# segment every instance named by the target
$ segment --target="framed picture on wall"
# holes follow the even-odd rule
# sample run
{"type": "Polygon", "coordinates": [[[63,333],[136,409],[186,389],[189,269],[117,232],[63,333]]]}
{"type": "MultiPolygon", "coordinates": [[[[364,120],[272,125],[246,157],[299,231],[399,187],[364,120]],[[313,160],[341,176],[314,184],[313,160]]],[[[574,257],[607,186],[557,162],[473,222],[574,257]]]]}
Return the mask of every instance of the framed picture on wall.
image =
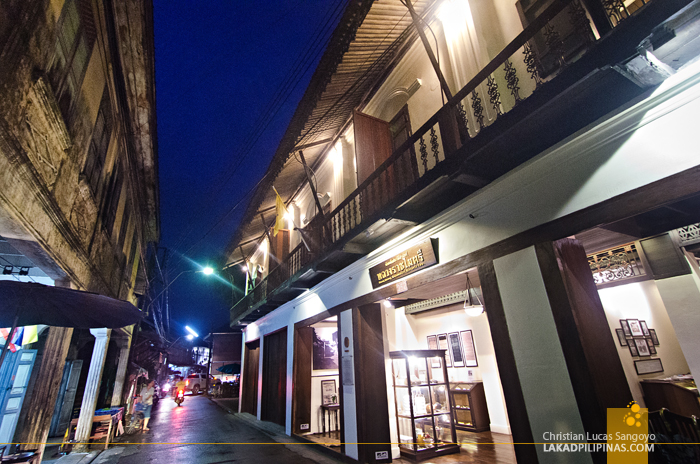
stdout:
{"type": "Polygon", "coordinates": [[[632,335],[629,325],[627,320],[623,319],[620,320],[621,327],[626,337],[631,337],[632,335]]]}
{"type": "Polygon", "coordinates": [[[438,345],[438,349],[446,351],[445,362],[446,360],[446,367],[452,367],[451,359],[447,336],[446,334],[437,334],[438,345]]]}
{"type": "Polygon", "coordinates": [[[651,355],[646,339],[642,338],[635,338],[634,340],[639,356],[651,356],[651,355]]]}
{"type": "Polygon", "coordinates": [[[645,339],[646,341],[651,355],[653,355],[657,354],[657,351],[650,337],[645,339]]]}
{"type": "MultiPolygon", "coordinates": [[[[433,350],[437,350],[438,348],[437,336],[435,335],[430,335],[428,336],[427,337],[428,345],[428,349],[433,350]]],[[[431,367],[434,368],[439,368],[441,367],[441,363],[440,358],[431,358],[431,367]]]]}
{"type": "Polygon", "coordinates": [[[335,379],[331,379],[327,380],[321,380],[322,401],[322,405],[337,404],[338,402],[336,383],[335,379]]]}
{"type": "Polygon", "coordinates": [[[635,361],[635,369],[639,375],[654,373],[664,371],[661,361],[658,357],[653,359],[643,360],[639,360],[635,361]]]}
{"type": "Polygon", "coordinates": [[[450,352],[453,363],[453,367],[464,367],[465,364],[462,352],[460,338],[459,333],[455,332],[456,333],[448,333],[448,343],[450,348],[450,352]]]}
{"type": "Polygon", "coordinates": [[[620,344],[620,346],[628,346],[627,338],[625,336],[623,329],[616,329],[616,333],[620,344]]]}
{"type": "Polygon", "coordinates": [[[478,367],[478,363],[472,331],[470,330],[460,332],[465,363],[466,367],[478,367]]]}
{"type": "Polygon", "coordinates": [[[644,336],[639,320],[635,319],[628,319],[627,321],[629,325],[630,331],[632,335],[633,336],[644,336]]]}
{"type": "Polygon", "coordinates": [[[630,351],[631,356],[635,357],[639,356],[639,354],[635,343],[629,343],[628,347],[630,351]]]}
{"type": "Polygon", "coordinates": [[[658,346],[659,344],[659,342],[655,329],[649,329],[650,337],[653,342],[654,345],[658,346]]]}
{"type": "Polygon", "coordinates": [[[644,335],[648,337],[650,335],[648,327],[646,323],[646,321],[640,320],[639,323],[641,328],[644,335]]]}

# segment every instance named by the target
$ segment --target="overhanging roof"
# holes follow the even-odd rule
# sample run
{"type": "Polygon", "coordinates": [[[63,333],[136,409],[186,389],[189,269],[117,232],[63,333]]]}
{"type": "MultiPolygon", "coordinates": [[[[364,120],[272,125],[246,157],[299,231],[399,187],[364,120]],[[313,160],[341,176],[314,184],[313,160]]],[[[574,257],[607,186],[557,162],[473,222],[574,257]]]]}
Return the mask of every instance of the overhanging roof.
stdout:
{"type": "MultiPolygon", "coordinates": [[[[302,99],[299,104],[271,162],[263,180],[253,194],[239,227],[233,236],[226,250],[229,262],[241,261],[241,246],[246,257],[252,255],[259,241],[274,221],[275,196],[273,185],[285,201],[289,201],[307,179],[303,166],[293,154],[302,148],[308,165],[313,167],[318,164],[331,143],[338,137],[350,118],[354,109],[360,105],[384,77],[416,36],[408,10],[400,0],[384,0],[376,2],[364,0],[352,0],[340,21],[302,99]]],[[[435,0],[414,0],[414,7],[419,14],[425,15],[435,5],[435,0]]]]}

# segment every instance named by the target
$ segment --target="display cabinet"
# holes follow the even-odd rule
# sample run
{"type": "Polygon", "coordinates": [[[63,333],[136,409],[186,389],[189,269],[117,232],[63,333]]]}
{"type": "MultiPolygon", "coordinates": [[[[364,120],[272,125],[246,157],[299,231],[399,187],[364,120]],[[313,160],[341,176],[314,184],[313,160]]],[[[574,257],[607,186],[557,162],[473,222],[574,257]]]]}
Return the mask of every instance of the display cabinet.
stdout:
{"type": "Polygon", "coordinates": [[[451,406],[450,389],[445,362],[445,350],[421,350],[419,351],[403,351],[391,353],[394,396],[397,415],[397,425],[399,437],[399,444],[402,456],[415,461],[420,461],[442,455],[459,453],[460,449],[457,441],[451,406]]]}
{"type": "Polygon", "coordinates": [[[475,432],[480,432],[490,430],[490,423],[483,384],[482,382],[471,382],[469,383],[455,383],[450,390],[454,422],[457,429],[475,432]]]}

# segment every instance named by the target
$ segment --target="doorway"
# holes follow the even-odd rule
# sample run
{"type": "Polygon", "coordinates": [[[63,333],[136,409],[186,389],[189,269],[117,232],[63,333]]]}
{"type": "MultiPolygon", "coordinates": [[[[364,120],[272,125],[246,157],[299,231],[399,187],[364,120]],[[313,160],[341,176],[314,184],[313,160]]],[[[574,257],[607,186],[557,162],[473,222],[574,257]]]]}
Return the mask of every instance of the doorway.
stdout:
{"type": "Polygon", "coordinates": [[[260,341],[256,340],[245,344],[244,363],[244,367],[242,385],[241,410],[257,417],[258,401],[258,384],[259,362],[260,341]]]}
{"type": "Polygon", "coordinates": [[[292,425],[293,432],[308,440],[333,448],[340,452],[341,435],[338,344],[338,328],[337,315],[304,327],[297,327],[295,331],[294,364],[293,419],[292,425]]]}
{"type": "Polygon", "coordinates": [[[286,421],[286,391],[287,369],[287,330],[285,326],[283,330],[264,336],[262,389],[261,406],[261,420],[268,421],[284,426],[286,421]]]}

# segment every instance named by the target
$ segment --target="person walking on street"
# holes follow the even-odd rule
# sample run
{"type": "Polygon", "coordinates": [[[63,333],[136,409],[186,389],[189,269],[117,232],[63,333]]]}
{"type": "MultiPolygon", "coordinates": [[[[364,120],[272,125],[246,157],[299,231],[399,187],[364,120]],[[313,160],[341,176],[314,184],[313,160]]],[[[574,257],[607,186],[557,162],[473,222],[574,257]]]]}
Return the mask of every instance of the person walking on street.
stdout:
{"type": "Polygon", "coordinates": [[[155,392],[154,388],[155,384],[155,380],[150,380],[148,384],[142,388],[140,395],[141,397],[141,402],[144,407],[143,412],[144,416],[144,420],[143,427],[142,431],[145,432],[149,431],[148,424],[150,419],[150,415],[153,403],[153,397],[155,392]]]}

